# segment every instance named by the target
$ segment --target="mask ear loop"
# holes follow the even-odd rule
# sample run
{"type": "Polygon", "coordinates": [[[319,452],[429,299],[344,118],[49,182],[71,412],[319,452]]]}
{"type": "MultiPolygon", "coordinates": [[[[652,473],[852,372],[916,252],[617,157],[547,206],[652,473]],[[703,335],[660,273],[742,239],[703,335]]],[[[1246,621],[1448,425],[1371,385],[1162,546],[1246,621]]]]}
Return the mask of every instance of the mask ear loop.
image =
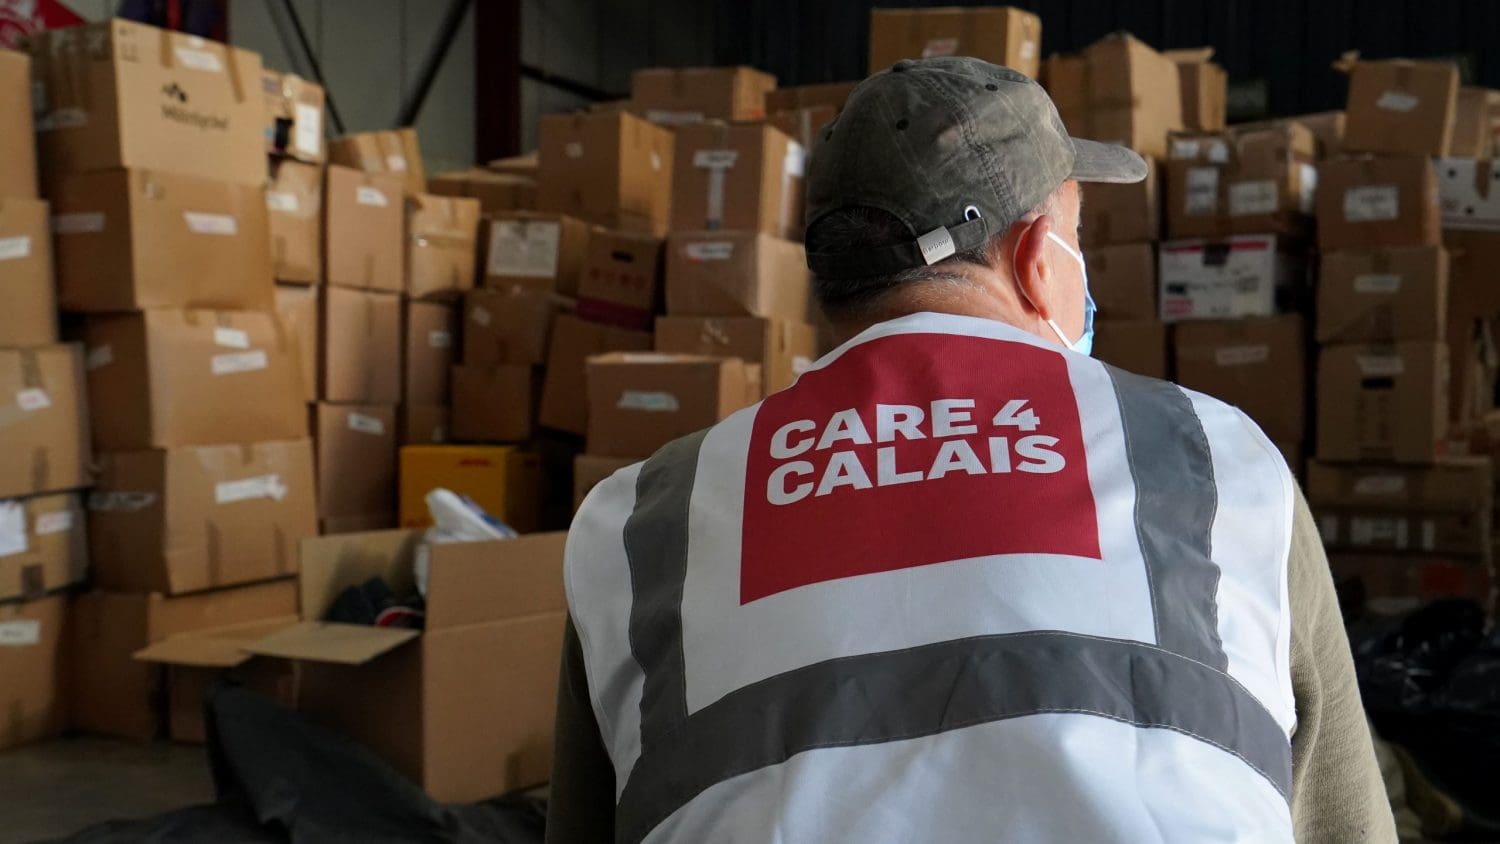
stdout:
{"type": "MultiPolygon", "coordinates": [[[[1075,350],[1074,342],[1068,340],[1054,320],[1050,318],[1045,318],[1045,322],[1051,329],[1066,349],[1075,350]]],[[[1037,308],[1034,302],[1019,283],[1019,274],[1014,264],[1014,254],[1012,260],[1012,277],[1018,280],[1018,289],[1032,307],[1037,308]]],[[[974,206],[966,207],[966,215],[974,206]]],[[[978,214],[977,208],[973,210],[978,214]]]]}

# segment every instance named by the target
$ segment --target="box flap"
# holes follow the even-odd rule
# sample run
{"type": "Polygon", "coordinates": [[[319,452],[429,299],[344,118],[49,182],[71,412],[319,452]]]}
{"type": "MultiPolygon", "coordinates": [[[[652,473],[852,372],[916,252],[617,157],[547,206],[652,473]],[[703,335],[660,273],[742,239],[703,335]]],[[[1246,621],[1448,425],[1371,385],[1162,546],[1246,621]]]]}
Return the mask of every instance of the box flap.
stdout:
{"type": "Polygon", "coordinates": [[[355,665],[363,664],[420,636],[421,630],[307,621],[302,621],[245,645],[244,649],[252,654],[309,661],[355,665]]]}
{"type": "Polygon", "coordinates": [[[1163,51],[1163,55],[1178,64],[1196,64],[1205,63],[1211,60],[1214,54],[1214,48],[1210,46],[1201,47],[1176,49],[1163,51]]]}
{"type": "Polygon", "coordinates": [[[297,623],[296,616],[282,616],[241,624],[177,634],[133,653],[133,658],[142,661],[182,666],[214,668],[230,668],[246,661],[253,656],[245,650],[246,646],[275,632],[297,623]]]}
{"type": "Polygon", "coordinates": [[[566,532],[525,535],[508,540],[434,545],[431,556],[425,622],[429,630],[484,622],[566,608],[562,571],[566,532]]]}

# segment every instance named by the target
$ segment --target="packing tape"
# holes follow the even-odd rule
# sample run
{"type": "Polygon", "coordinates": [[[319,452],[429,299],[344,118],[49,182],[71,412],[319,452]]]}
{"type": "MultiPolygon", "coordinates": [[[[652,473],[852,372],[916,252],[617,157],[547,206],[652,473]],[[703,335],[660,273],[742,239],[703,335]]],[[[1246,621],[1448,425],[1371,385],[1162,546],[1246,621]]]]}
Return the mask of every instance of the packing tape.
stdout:
{"type": "Polygon", "coordinates": [[[19,573],[19,593],[22,601],[30,601],[39,599],[45,596],[46,591],[44,574],[41,564],[35,563],[23,566],[19,573]]]}
{"type": "Polygon", "coordinates": [[[273,529],[275,542],[274,547],[274,562],[275,570],[278,575],[284,575],[292,573],[292,568],[287,549],[291,545],[282,525],[278,524],[273,529]]]}
{"type": "Polygon", "coordinates": [[[209,521],[206,526],[207,578],[209,586],[222,586],[223,573],[222,546],[223,542],[222,531],[216,523],[209,521]]]}
{"type": "Polygon", "coordinates": [[[37,353],[35,349],[22,349],[20,353],[21,375],[24,388],[41,388],[45,386],[37,353]]]}
{"type": "Polygon", "coordinates": [[[1391,255],[1389,251],[1385,249],[1377,249],[1372,251],[1370,259],[1371,267],[1374,272],[1384,274],[1390,272],[1391,262],[1391,255]]]}
{"type": "Polygon", "coordinates": [[[723,225],[725,182],[726,178],[725,169],[716,167],[709,171],[708,182],[706,218],[704,228],[708,230],[719,230],[723,225]]]}
{"type": "Polygon", "coordinates": [[[33,449],[31,471],[32,489],[38,491],[51,488],[50,482],[52,474],[50,449],[44,446],[39,446],[33,449]]]}

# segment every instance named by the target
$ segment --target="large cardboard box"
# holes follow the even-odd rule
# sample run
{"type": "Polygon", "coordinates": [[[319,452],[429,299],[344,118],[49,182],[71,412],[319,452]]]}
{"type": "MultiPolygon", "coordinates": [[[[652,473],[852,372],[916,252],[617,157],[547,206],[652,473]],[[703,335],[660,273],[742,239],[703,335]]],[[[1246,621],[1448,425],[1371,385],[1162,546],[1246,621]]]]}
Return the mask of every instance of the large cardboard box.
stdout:
{"type": "Polygon", "coordinates": [[[667,243],[666,274],[666,308],[670,315],[779,317],[799,321],[809,319],[811,278],[802,244],[755,232],[713,231],[709,232],[673,232],[667,243]]]}
{"type": "Polygon", "coordinates": [[[267,208],[274,276],[279,283],[318,284],[323,279],[322,208],[323,175],[321,169],[316,165],[286,159],[271,161],[271,180],[266,190],[265,202],[267,208]]]}
{"type": "Polygon", "coordinates": [[[1154,319],[1100,319],[1096,322],[1093,356],[1106,363],[1137,374],[1165,380],[1170,378],[1169,355],[1169,334],[1167,324],[1154,319]]]}
{"type": "Polygon", "coordinates": [[[405,271],[403,229],[403,194],[399,176],[367,173],[340,166],[330,166],[326,169],[324,232],[325,281],[331,285],[398,293],[402,291],[405,271]]]}
{"type": "Polygon", "coordinates": [[[788,135],[811,154],[821,139],[819,132],[838,116],[857,83],[845,82],[795,86],[768,91],[766,95],[766,122],[788,135]]]}
{"type": "Polygon", "coordinates": [[[319,357],[319,399],[332,402],[396,403],[402,396],[402,305],[400,297],[389,294],[323,286],[320,290],[320,332],[322,345],[319,357]]]}
{"type": "Polygon", "coordinates": [[[297,570],[297,542],[317,531],[312,445],[306,438],[241,445],[197,446],[99,454],[99,474],[89,498],[89,534],[94,586],[112,591],[180,594],[286,576],[297,570]]]}
{"type": "Polygon", "coordinates": [[[504,289],[516,286],[573,297],[578,295],[579,277],[593,228],[577,219],[563,214],[535,212],[511,212],[498,215],[488,220],[487,229],[484,285],[488,287],[504,289]]]}
{"type": "Polygon", "coordinates": [[[648,68],[635,70],[631,77],[631,97],[627,108],[656,124],[675,125],[694,123],[709,119],[752,121],[764,119],[767,112],[766,100],[777,85],[774,75],[745,66],[738,67],[648,68]]]}
{"type": "Polygon", "coordinates": [[[539,400],[538,392],[540,377],[535,367],[523,364],[503,364],[492,367],[462,365],[451,367],[450,432],[453,440],[461,442],[499,443],[524,441],[532,436],[539,400]]]}
{"type": "Polygon", "coordinates": [[[262,70],[262,92],[265,105],[264,131],[267,152],[289,156],[310,164],[322,164],[327,154],[323,120],[325,92],[322,86],[289,73],[262,70]]]}
{"type": "Polygon", "coordinates": [[[466,170],[439,173],[429,178],[427,188],[429,193],[438,195],[470,198],[479,200],[482,214],[487,216],[513,210],[535,210],[537,206],[537,186],[534,178],[504,173],[498,173],[482,168],[470,168],[466,170]]]}
{"type": "Polygon", "coordinates": [[[1047,88],[1070,135],[1123,144],[1151,157],[1166,158],[1169,132],[1184,129],[1177,63],[1130,35],[1119,33],[1107,36],[1086,48],[1081,55],[1049,57],[1047,64],[1047,88]]]}
{"type": "Polygon", "coordinates": [[[663,299],[662,274],[663,240],[650,235],[596,229],[591,235],[579,283],[577,313],[582,318],[635,330],[649,330],[654,316],[660,312],[663,299]]]}
{"type": "Polygon", "coordinates": [[[1385,157],[1330,160],[1319,165],[1317,198],[1318,246],[1324,253],[1342,249],[1426,245],[1441,243],[1437,181],[1432,163],[1424,157],[1385,157]]]}
{"type": "Polygon", "coordinates": [[[1211,61],[1213,54],[1212,47],[1170,50],[1164,53],[1177,64],[1179,74],[1183,123],[1188,131],[1218,131],[1223,129],[1226,123],[1227,89],[1227,73],[1223,67],[1211,61]]]}
{"type": "Polygon", "coordinates": [[[759,366],[734,358],[656,353],[613,352],[587,359],[588,422],[587,451],[600,456],[646,458],[672,440],[715,424],[730,414],[757,401],[760,395],[759,366]]]}
{"type": "Polygon", "coordinates": [[[990,7],[964,8],[947,7],[924,9],[871,9],[869,73],[886,69],[900,60],[960,55],[977,57],[989,62],[1011,68],[1034,78],[1038,77],[1041,40],[1041,21],[1038,15],[1012,7],[990,7]]]}
{"type": "Polygon", "coordinates": [[[609,457],[587,454],[579,454],[574,459],[573,511],[576,513],[591,490],[616,472],[639,461],[634,458],[623,458],[609,457]]]}
{"type": "Polygon", "coordinates": [[[208,307],[260,309],[270,308],[273,278],[265,187],[144,170],[115,170],[62,176],[51,192],[60,305],[67,310],[101,312],[163,307],[208,307]]]}
{"type": "Polygon", "coordinates": [[[1317,390],[1317,459],[1327,461],[1381,460],[1402,463],[1430,463],[1443,452],[1449,412],[1448,350],[1446,344],[1431,342],[1409,342],[1390,345],[1343,345],[1323,347],[1319,356],[1317,390]]]}
{"type": "Polygon", "coordinates": [[[1092,247],[1085,253],[1091,292],[1101,317],[1124,319],[1155,319],[1158,313],[1156,292],[1157,284],[1156,245],[1151,243],[1135,243],[1092,247]]]}
{"type": "Polygon", "coordinates": [[[1348,151],[1396,155],[1447,156],[1453,133],[1459,83],[1458,68],[1453,62],[1397,60],[1357,61],[1349,68],[1349,91],[1344,146],[1348,151]]]}
{"type": "Polygon", "coordinates": [[[1450,256],[1447,337],[1452,378],[1450,394],[1453,420],[1474,420],[1494,406],[1498,362],[1494,351],[1496,330],[1500,327],[1500,286],[1494,283],[1495,268],[1500,265],[1500,232],[1446,230],[1443,243],[1450,256]]]}
{"type": "Polygon", "coordinates": [[[470,291],[464,296],[462,330],[463,349],[461,359],[465,365],[491,367],[503,364],[523,364],[540,365],[546,362],[548,343],[554,319],[562,308],[557,298],[550,294],[517,287],[505,290],[483,288],[470,291]]]}
{"type": "Polygon", "coordinates": [[[56,493],[0,501],[0,601],[37,599],[46,594],[83,581],[87,576],[89,562],[85,534],[85,519],[80,496],[76,493],[56,493]]]}
{"type": "Polygon", "coordinates": [[[37,197],[38,183],[37,161],[33,125],[33,112],[30,58],[24,53],[0,48],[0,137],[4,142],[6,154],[0,157],[0,197],[20,199],[37,197]]]}
{"type": "Polygon", "coordinates": [[[1500,92],[1492,89],[1465,86],[1459,89],[1453,135],[1449,148],[1448,156],[1454,157],[1487,159],[1493,156],[1495,131],[1500,120],[1500,92]]]}
{"type": "Polygon", "coordinates": [[[88,411],[84,403],[83,357],[79,346],[70,344],[0,351],[0,413],[6,421],[4,442],[0,449],[0,496],[5,498],[87,487],[90,461],[88,411]]]}
{"type": "Polygon", "coordinates": [[[449,441],[449,405],[445,402],[440,404],[421,404],[403,403],[398,409],[399,444],[403,446],[409,445],[442,444],[449,441]]]}
{"type": "Polygon", "coordinates": [[[1489,457],[1447,458],[1431,466],[1417,467],[1374,464],[1337,465],[1313,461],[1308,466],[1307,495],[1325,545],[1332,551],[1381,552],[1410,552],[1476,559],[1488,564],[1492,557],[1493,467],[1489,457]]]}
{"type": "Polygon", "coordinates": [[[785,133],[765,124],[732,124],[714,121],[677,128],[676,132],[674,168],[672,176],[671,224],[672,230],[738,230],[763,232],[787,239],[800,239],[803,226],[803,203],[806,154],[804,147],[785,133]]]}
{"type": "Polygon", "coordinates": [[[56,297],[53,281],[52,240],[48,222],[48,205],[44,201],[23,197],[0,197],[0,290],[3,294],[5,308],[0,309],[0,347],[18,347],[57,343],[56,297]]]}
{"type": "Polygon", "coordinates": [[[1492,161],[1467,158],[1444,158],[1436,162],[1441,221],[1444,231],[1500,231],[1500,190],[1494,190],[1495,183],[1500,182],[1500,170],[1496,170],[1492,161]]]}
{"type": "Polygon", "coordinates": [[[538,420],[542,426],[583,436],[587,429],[588,405],[586,389],[586,360],[591,356],[614,351],[644,351],[652,349],[653,337],[650,332],[639,332],[583,320],[571,315],[560,315],[555,320],[548,349],[538,420]]]}
{"type": "Polygon", "coordinates": [[[821,105],[773,112],[767,116],[766,123],[785,134],[798,143],[810,155],[824,138],[819,132],[829,125],[839,114],[839,110],[831,106],[821,105]]]}
{"type": "Polygon", "coordinates": [[[406,292],[411,297],[455,296],[473,287],[477,260],[477,245],[481,206],[478,200],[420,193],[409,197],[407,219],[407,259],[406,292]]]}
{"type": "Polygon", "coordinates": [[[458,310],[456,305],[436,302],[406,301],[402,303],[404,347],[402,362],[402,402],[428,404],[446,403],[449,391],[449,370],[455,361],[458,324],[458,310]]]}
{"type": "Polygon", "coordinates": [[[397,438],[395,406],[379,404],[338,404],[319,402],[311,408],[318,491],[318,513],[324,533],[331,532],[328,524],[394,524],[397,438]]]}
{"type": "Polygon", "coordinates": [[[329,161],[333,164],[357,169],[366,173],[391,175],[400,179],[405,193],[413,196],[425,190],[426,180],[424,165],[415,130],[409,126],[398,129],[349,134],[329,142],[329,161]]]}
{"type": "Polygon", "coordinates": [[[0,676],[6,679],[0,686],[0,709],[7,714],[0,726],[0,750],[62,734],[69,724],[67,707],[69,701],[67,631],[69,623],[68,598],[62,594],[25,602],[0,604],[0,640],[6,644],[0,648],[0,676]]]}
{"type": "Polygon", "coordinates": [[[672,131],[625,112],[586,114],[557,114],[541,117],[538,128],[539,142],[538,209],[565,214],[610,228],[664,235],[669,222],[674,145],[672,131]]]}
{"type": "Polygon", "coordinates": [[[275,307],[281,330],[295,339],[303,401],[312,402],[317,401],[319,362],[322,351],[319,312],[320,288],[277,284],[275,294],[275,307]]]}
{"type": "Polygon", "coordinates": [[[1214,134],[1172,136],[1172,159],[1167,163],[1166,180],[1167,235],[1172,238],[1211,237],[1235,234],[1308,234],[1314,209],[1317,172],[1314,166],[1316,141],[1311,132],[1299,124],[1288,122],[1275,127],[1233,131],[1214,134]]]}
{"type": "Polygon", "coordinates": [[[442,544],[431,547],[424,631],[320,622],[339,591],[380,576],[398,593],[414,590],[412,564],[421,529],[322,537],[304,542],[300,583],[302,622],[250,645],[253,653],[301,661],[298,708],[306,716],[364,743],[442,803],[468,803],[544,782],[550,773],[558,662],[567,610],[562,575],[565,533],[547,533],[494,542],[442,544]]]}
{"type": "Polygon", "coordinates": [[[467,497],[486,512],[519,532],[528,533],[537,530],[539,513],[540,461],[536,453],[511,446],[471,445],[411,445],[400,449],[399,523],[401,527],[427,527],[433,523],[424,499],[435,488],[445,488],[467,497]]]}
{"type": "Polygon", "coordinates": [[[93,429],[95,445],[101,452],[177,446],[255,442],[303,436],[296,337],[282,330],[272,313],[251,311],[150,310],[136,313],[92,316],[86,322],[88,405],[91,417],[99,422],[93,429]]]}
{"type": "Polygon", "coordinates": [[[750,317],[660,317],[655,324],[655,350],[663,353],[733,357],[760,365],[766,394],[777,392],[790,386],[802,372],[809,368],[818,355],[816,329],[812,324],[781,319],[750,317]]]}
{"type": "Polygon", "coordinates": [[[1445,340],[1449,270],[1448,254],[1440,245],[1328,252],[1322,255],[1318,286],[1316,335],[1319,344],[1445,340]]]}
{"type": "Polygon", "coordinates": [[[1167,322],[1196,319],[1223,319],[1252,316],[1267,316],[1280,312],[1294,310],[1305,295],[1305,253],[1295,241],[1273,235],[1242,235],[1223,239],[1175,241],[1161,244],[1158,257],[1160,317],[1167,322]]]}
{"type": "Polygon", "coordinates": [[[1162,215],[1160,198],[1161,166],[1157,160],[1147,157],[1148,170],[1146,178],[1141,182],[1125,184],[1093,183],[1080,184],[1083,200],[1080,218],[1080,240],[1085,247],[1124,243],[1159,241],[1162,233],[1162,215]]]}
{"type": "Polygon", "coordinates": [[[165,667],[164,703],[167,737],[175,742],[202,743],[206,741],[205,704],[208,693],[220,683],[252,691],[287,709],[296,707],[296,665],[285,661],[253,656],[244,650],[245,646],[295,622],[294,615],[176,634],[133,653],[132,659],[165,667]]]}
{"type": "Polygon", "coordinates": [[[1175,326],[1176,381],[1185,387],[1203,392],[1240,408],[1255,421],[1272,441],[1299,443],[1305,435],[1307,361],[1304,349],[1304,324],[1300,314],[1235,320],[1187,322],[1175,326]]]}
{"type": "Polygon", "coordinates": [[[201,38],[119,19],[38,33],[30,39],[40,166],[47,178],[88,171],[129,168],[263,186],[266,166],[263,135],[264,99],[259,86],[262,68],[259,54],[201,38]]]}

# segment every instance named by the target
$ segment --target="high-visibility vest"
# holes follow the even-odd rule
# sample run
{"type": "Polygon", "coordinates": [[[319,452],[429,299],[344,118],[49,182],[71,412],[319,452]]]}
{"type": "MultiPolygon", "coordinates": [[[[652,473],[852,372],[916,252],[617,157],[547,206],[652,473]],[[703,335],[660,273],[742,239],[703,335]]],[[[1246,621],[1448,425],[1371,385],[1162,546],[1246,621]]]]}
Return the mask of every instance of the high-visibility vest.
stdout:
{"type": "Polygon", "coordinates": [[[1274,446],[1241,411],[1198,393],[1118,370],[995,321],[921,313],[875,326],[815,363],[793,386],[614,475],[589,494],[567,543],[566,582],[600,732],[616,772],[618,840],[659,842],[1290,841],[1292,697],[1287,579],[1295,483],[1274,446]]]}

